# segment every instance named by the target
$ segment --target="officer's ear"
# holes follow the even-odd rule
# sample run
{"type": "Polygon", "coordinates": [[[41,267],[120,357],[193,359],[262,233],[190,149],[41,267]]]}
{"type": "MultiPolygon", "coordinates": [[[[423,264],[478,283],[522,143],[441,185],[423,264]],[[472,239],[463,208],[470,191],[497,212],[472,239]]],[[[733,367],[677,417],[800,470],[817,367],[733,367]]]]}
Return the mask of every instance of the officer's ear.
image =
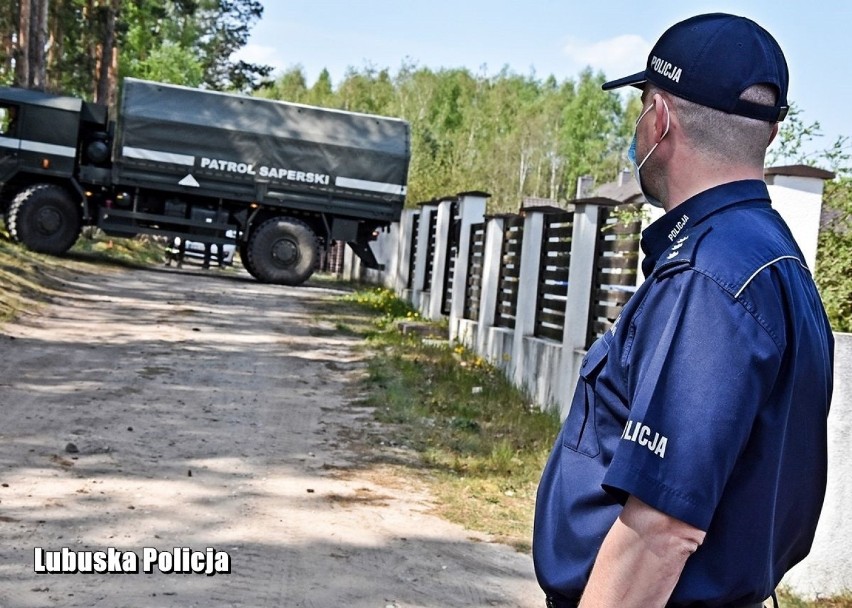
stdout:
{"type": "Polygon", "coordinates": [[[658,91],[653,97],[655,122],[654,123],[654,143],[658,143],[663,139],[670,127],[671,115],[671,106],[658,91]]]}
{"type": "Polygon", "coordinates": [[[767,145],[767,149],[772,142],[773,142],[779,131],[780,125],[781,124],[777,122],[773,124],[772,128],[767,145]]]}

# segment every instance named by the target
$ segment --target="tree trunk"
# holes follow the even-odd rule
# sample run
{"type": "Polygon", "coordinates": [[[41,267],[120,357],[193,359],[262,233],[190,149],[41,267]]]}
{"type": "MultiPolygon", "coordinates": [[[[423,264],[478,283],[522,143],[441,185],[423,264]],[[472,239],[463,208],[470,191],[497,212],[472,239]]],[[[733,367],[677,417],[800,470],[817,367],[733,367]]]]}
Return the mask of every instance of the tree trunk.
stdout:
{"type": "Polygon", "coordinates": [[[15,54],[15,72],[14,85],[21,87],[30,87],[30,71],[29,64],[30,50],[29,46],[31,25],[31,0],[21,0],[20,7],[17,48],[15,54]]]}
{"type": "Polygon", "coordinates": [[[550,190],[550,198],[553,200],[558,200],[559,196],[559,190],[558,186],[560,181],[559,170],[561,162],[555,149],[551,151],[550,157],[551,161],[550,190]]]}
{"type": "Polygon", "coordinates": [[[105,12],[105,22],[103,32],[103,38],[100,45],[100,53],[98,59],[98,64],[97,86],[95,94],[95,101],[109,105],[112,99],[115,88],[116,36],[116,22],[121,0],[111,0],[105,12]]]}
{"type": "Polygon", "coordinates": [[[31,7],[30,25],[29,64],[29,86],[36,89],[43,90],[47,89],[46,74],[46,48],[48,24],[48,8],[49,0],[33,0],[31,7]]]}
{"type": "Polygon", "coordinates": [[[61,15],[52,14],[48,26],[46,64],[47,79],[55,88],[61,81],[61,68],[60,66],[63,55],[63,50],[64,35],[63,28],[65,25],[61,15]]]}
{"type": "Polygon", "coordinates": [[[13,77],[14,62],[15,37],[19,24],[18,14],[19,12],[18,3],[13,3],[9,0],[0,0],[0,56],[0,75],[4,80],[8,79],[10,75],[13,77]]]}

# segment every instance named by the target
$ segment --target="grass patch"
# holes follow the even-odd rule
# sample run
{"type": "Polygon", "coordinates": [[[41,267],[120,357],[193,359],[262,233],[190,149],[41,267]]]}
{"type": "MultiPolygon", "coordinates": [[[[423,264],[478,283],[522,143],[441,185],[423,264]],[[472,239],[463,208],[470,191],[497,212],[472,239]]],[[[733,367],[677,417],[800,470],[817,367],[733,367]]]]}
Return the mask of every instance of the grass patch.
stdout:
{"type": "Polygon", "coordinates": [[[0,233],[0,284],[3,288],[0,292],[0,324],[7,322],[23,311],[35,310],[63,290],[63,280],[82,270],[86,261],[85,268],[90,271],[95,267],[91,264],[105,265],[144,266],[163,261],[163,246],[149,239],[125,239],[111,238],[97,232],[81,237],[70,251],[64,256],[54,256],[35,253],[10,240],[4,226],[0,233]]]}
{"type": "Polygon", "coordinates": [[[0,289],[0,324],[7,322],[23,311],[33,311],[56,295],[62,287],[60,276],[75,267],[74,263],[66,259],[32,252],[19,245],[8,240],[4,233],[0,233],[0,289]]]}
{"type": "MultiPolygon", "coordinates": [[[[530,407],[529,399],[507,381],[501,372],[464,347],[443,345],[438,341],[421,337],[435,332],[401,332],[397,324],[426,325],[416,312],[387,289],[371,289],[344,296],[342,301],[369,314],[373,321],[361,331],[371,352],[367,378],[364,383],[366,393],[365,404],[373,407],[377,420],[393,427],[394,442],[417,453],[416,465],[407,465],[406,475],[417,475],[426,482],[437,499],[436,509],[439,514],[470,529],[484,532],[523,551],[529,551],[531,535],[535,492],[540,475],[559,428],[558,416],[530,407]]],[[[436,328],[447,336],[446,326],[436,328]]],[[[349,321],[345,326],[352,332],[353,324],[349,321]]]]}
{"type": "Polygon", "coordinates": [[[146,235],[142,235],[132,238],[110,237],[98,229],[87,228],[69,252],[70,257],[84,259],[88,261],[133,266],[147,266],[164,263],[166,246],[163,240],[146,235]]]}

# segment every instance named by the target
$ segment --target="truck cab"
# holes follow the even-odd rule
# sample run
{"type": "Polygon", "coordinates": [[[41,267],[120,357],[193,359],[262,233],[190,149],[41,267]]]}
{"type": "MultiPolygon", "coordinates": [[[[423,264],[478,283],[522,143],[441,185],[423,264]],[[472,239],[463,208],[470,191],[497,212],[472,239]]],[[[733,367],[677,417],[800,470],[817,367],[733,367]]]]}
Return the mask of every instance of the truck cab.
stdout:
{"type": "Polygon", "coordinates": [[[57,254],[66,251],[75,241],[85,217],[85,208],[81,203],[84,197],[78,177],[81,158],[81,143],[89,141],[86,134],[106,129],[107,112],[105,107],[86,102],[78,98],[3,86],[0,90],[0,123],[2,130],[0,137],[0,201],[10,236],[37,251],[57,254]]]}
{"type": "Polygon", "coordinates": [[[5,185],[13,183],[15,175],[20,172],[54,178],[61,181],[75,176],[79,159],[81,135],[90,132],[107,130],[107,109],[103,106],[86,102],[78,98],[54,95],[38,91],[8,87],[1,87],[0,93],[0,181],[5,185]]]}

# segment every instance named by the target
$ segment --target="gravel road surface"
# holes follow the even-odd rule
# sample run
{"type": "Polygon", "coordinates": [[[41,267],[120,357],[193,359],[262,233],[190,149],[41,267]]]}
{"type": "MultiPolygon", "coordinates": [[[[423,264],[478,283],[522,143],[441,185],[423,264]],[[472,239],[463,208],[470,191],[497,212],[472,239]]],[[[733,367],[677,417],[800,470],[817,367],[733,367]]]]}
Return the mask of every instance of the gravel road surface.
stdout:
{"type": "Polygon", "coordinates": [[[259,284],[241,272],[113,268],[78,271],[65,277],[62,295],[49,305],[0,329],[0,607],[187,607],[191,606],[312,607],[537,607],[543,605],[529,557],[430,514],[433,500],[422,487],[381,469],[345,439],[347,434],[375,426],[369,411],[357,404],[357,381],[365,366],[355,338],[341,334],[317,311],[338,292],[326,287],[289,288],[259,284]]]}

